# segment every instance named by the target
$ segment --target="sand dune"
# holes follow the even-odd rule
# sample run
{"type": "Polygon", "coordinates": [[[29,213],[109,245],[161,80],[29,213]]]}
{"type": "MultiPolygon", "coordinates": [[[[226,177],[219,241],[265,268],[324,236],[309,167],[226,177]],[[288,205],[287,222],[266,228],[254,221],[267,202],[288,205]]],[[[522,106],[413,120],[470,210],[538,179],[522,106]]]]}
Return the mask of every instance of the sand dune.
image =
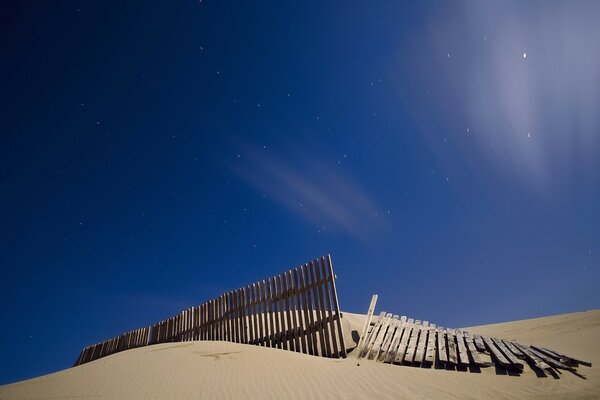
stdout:
{"type": "MultiPolygon", "coordinates": [[[[73,368],[36,378],[0,387],[0,399],[163,399],[226,399],[230,398],[267,399],[327,399],[331,398],[360,399],[364,398],[381,399],[415,398],[472,399],[530,398],[591,399],[600,398],[600,345],[600,310],[467,328],[473,332],[513,339],[525,344],[538,344],[592,362],[593,368],[579,367],[579,376],[563,370],[558,379],[552,377],[538,378],[533,370],[526,368],[520,377],[501,374],[493,368],[482,369],[481,373],[397,366],[362,360],[358,363],[354,354],[343,360],[326,359],[274,349],[223,342],[185,342],[150,346],[119,353],[73,368]]],[[[360,331],[365,315],[343,313],[347,344],[353,344],[352,331],[360,331]]]]}

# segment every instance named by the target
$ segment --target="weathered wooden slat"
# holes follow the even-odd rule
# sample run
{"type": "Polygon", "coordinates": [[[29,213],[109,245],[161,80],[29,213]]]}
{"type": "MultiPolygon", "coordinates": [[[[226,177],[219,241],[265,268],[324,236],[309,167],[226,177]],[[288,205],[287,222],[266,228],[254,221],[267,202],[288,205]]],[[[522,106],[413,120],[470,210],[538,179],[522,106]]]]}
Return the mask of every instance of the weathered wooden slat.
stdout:
{"type": "Polygon", "coordinates": [[[251,337],[252,337],[251,343],[256,345],[260,345],[261,338],[259,335],[258,322],[259,314],[259,310],[257,305],[258,299],[256,287],[255,282],[249,286],[249,290],[251,302],[251,321],[252,333],[251,337]]]}
{"type": "Polygon", "coordinates": [[[334,273],[330,254],[327,254],[325,259],[329,275],[331,278],[330,282],[331,290],[331,295],[332,307],[336,324],[337,336],[339,344],[339,353],[340,357],[345,358],[347,355],[345,342],[344,338],[344,334],[341,321],[342,315],[339,305],[336,286],[336,277],[334,273]]]}
{"type": "Polygon", "coordinates": [[[260,281],[252,285],[252,290],[254,298],[254,313],[253,320],[254,318],[255,340],[255,344],[261,346],[265,346],[265,337],[263,325],[263,315],[262,302],[261,283],[260,281]]]}
{"type": "Polygon", "coordinates": [[[377,301],[379,295],[375,294],[372,297],[368,310],[366,318],[362,328],[358,344],[357,345],[356,352],[360,355],[364,346],[366,339],[367,333],[372,321],[373,315],[377,301]]]}
{"type": "Polygon", "coordinates": [[[507,368],[511,368],[512,364],[502,353],[496,346],[491,339],[485,336],[482,336],[482,339],[486,345],[488,349],[494,358],[497,364],[507,368]]]}
{"type": "Polygon", "coordinates": [[[311,298],[312,296],[313,304],[311,310],[315,317],[315,331],[318,337],[319,349],[320,355],[326,357],[330,357],[330,351],[328,354],[325,344],[325,339],[323,329],[323,317],[321,316],[318,292],[317,287],[317,282],[314,270],[314,264],[312,261],[308,263],[308,270],[310,278],[311,298]]]}
{"type": "Polygon", "coordinates": [[[564,363],[580,364],[588,367],[592,367],[592,363],[587,361],[586,361],[566,355],[558,352],[549,350],[545,348],[536,347],[536,348],[545,350],[546,351],[557,355],[561,360],[558,360],[564,363]],[[562,359],[566,360],[566,362],[562,360],[562,359]]]}
{"type": "Polygon", "coordinates": [[[406,354],[406,349],[407,351],[409,341],[412,334],[412,330],[414,329],[414,324],[413,319],[408,319],[405,324],[403,332],[397,352],[393,362],[396,363],[402,363],[406,354]]]}
{"type": "Polygon", "coordinates": [[[326,357],[332,357],[331,333],[330,332],[329,325],[327,322],[327,317],[325,301],[325,296],[323,292],[323,282],[321,274],[321,269],[319,259],[315,259],[313,263],[314,273],[315,280],[317,288],[317,295],[319,300],[319,304],[321,323],[321,331],[322,331],[325,344],[326,357]]]}
{"type": "Polygon", "coordinates": [[[491,363],[487,362],[482,359],[477,349],[472,336],[467,332],[463,332],[463,334],[468,350],[473,361],[473,364],[479,367],[486,367],[491,365],[491,363]]]}
{"type": "Polygon", "coordinates": [[[431,364],[435,361],[436,347],[436,342],[437,338],[436,333],[435,324],[431,325],[428,331],[428,335],[427,348],[425,353],[424,362],[426,364],[431,364]]]}
{"type": "Polygon", "coordinates": [[[452,364],[458,364],[458,355],[456,342],[455,333],[453,329],[447,329],[446,332],[446,336],[448,352],[448,362],[452,364]]]}
{"type": "Polygon", "coordinates": [[[363,357],[367,356],[370,352],[376,340],[385,317],[386,313],[382,311],[379,316],[378,320],[376,321],[374,326],[373,326],[367,341],[360,356],[363,357]]]}
{"type": "Polygon", "coordinates": [[[419,341],[418,339],[414,360],[415,363],[422,364],[424,359],[427,341],[429,321],[424,321],[420,330],[419,341]]]}
{"type": "Polygon", "coordinates": [[[283,295],[284,299],[284,304],[286,320],[286,329],[287,337],[288,349],[292,351],[296,351],[295,336],[295,327],[292,323],[292,308],[291,289],[288,284],[288,276],[287,272],[284,272],[282,278],[283,295]]]}
{"type": "Polygon", "coordinates": [[[259,289],[259,306],[260,310],[259,327],[261,342],[262,345],[268,347],[273,347],[271,332],[269,326],[270,311],[270,307],[267,305],[266,300],[268,298],[267,287],[267,281],[263,279],[260,283],[260,287],[256,287],[259,289]]]}
{"type": "Polygon", "coordinates": [[[551,369],[552,367],[544,362],[543,360],[538,357],[533,353],[525,346],[523,346],[515,342],[511,342],[514,346],[518,348],[526,358],[530,360],[536,367],[543,370],[546,369],[551,369]]]}
{"type": "Polygon", "coordinates": [[[508,340],[504,339],[502,339],[502,342],[508,350],[510,350],[511,353],[518,357],[524,357],[523,353],[515,346],[508,340]]]}
{"type": "Polygon", "coordinates": [[[309,336],[305,331],[307,322],[305,323],[303,312],[302,292],[302,288],[301,283],[299,277],[298,268],[294,268],[291,275],[293,281],[292,284],[294,288],[296,310],[297,320],[298,334],[301,346],[301,352],[305,354],[309,353],[307,340],[307,336],[309,336]]]}
{"type": "Polygon", "coordinates": [[[300,329],[300,324],[298,320],[299,305],[297,299],[297,288],[294,281],[294,273],[291,269],[287,273],[287,283],[289,294],[290,309],[290,313],[292,316],[292,333],[294,341],[294,351],[299,353],[303,353],[303,351],[300,342],[301,342],[300,338],[301,334],[300,329]]]}
{"type": "Polygon", "coordinates": [[[536,350],[529,346],[527,346],[528,350],[537,356],[541,359],[546,363],[555,368],[564,369],[568,370],[572,369],[571,367],[564,364],[536,350]]]}
{"type": "Polygon", "coordinates": [[[468,350],[464,339],[463,334],[461,331],[455,331],[455,334],[458,347],[459,363],[463,366],[469,366],[470,362],[468,354],[468,350]]]}
{"type": "Polygon", "coordinates": [[[515,367],[519,369],[523,369],[524,364],[518,359],[516,355],[509,350],[502,341],[496,338],[491,338],[494,343],[502,352],[511,363],[515,367]]]}
{"type": "Polygon", "coordinates": [[[333,288],[332,283],[335,278],[329,275],[329,271],[325,257],[321,257],[320,265],[322,281],[322,285],[324,296],[326,317],[329,325],[329,332],[331,344],[332,357],[340,358],[342,350],[338,343],[339,337],[336,331],[337,330],[336,319],[340,317],[337,313],[334,313],[333,306],[333,300],[332,296],[333,292],[333,288]]]}
{"type": "Polygon", "coordinates": [[[478,350],[482,352],[487,352],[487,347],[486,347],[482,338],[480,335],[473,335],[474,342],[477,349],[478,350]]]}
{"type": "Polygon", "coordinates": [[[264,305],[268,308],[269,332],[269,339],[270,347],[275,348],[277,347],[276,333],[279,331],[279,321],[276,315],[276,307],[274,299],[275,297],[273,281],[273,278],[268,278],[266,281],[266,294],[267,296],[264,301],[264,305]]]}
{"type": "Polygon", "coordinates": [[[448,363],[448,356],[446,336],[446,330],[442,327],[436,328],[437,344],[437,350],[438,358],[439,362],[444,363],[448,363]]]}
{"type": "Polygon", "coordinates": [[[385,336],[379,352],[379,356],[375,360],[382,361],[387,358],[393,340],[400,323],[398,315],[393,315],[388,326],[388,330],[385,336]]]}
{"type": "Polygon", "coordinates": [[[406,317],[402,316],[398,322],[388,350],[382,360],[385,363],[392,363],[396,356],[400,342],[402,336],[405,328],[406,321],[406,317]]]}
{"type": "Polygon", "coordinates": [[[300,267],[299,273],[301,282],[301,291],[303,308],[304,320],[308,331],[306,337],[307,335],[307,340],[308,350],[310,355],[318,355],[317,351],[317,347],[316,336],[314,332],[311,327],[313,326],[313,315],[311,305],[310,296],[310,292],[308,287],[307,272],[307,264],[300,267]]]}
{"type": "Polygon", "coordinates": [[[404,362],[408,363],[412,363],[415,355],[418,343],[419,336],[420,334],[421,322],[420,320],[416,320],[410,336],[404,359],[404,362]]]}
{"type": "Polygon", "coordinates": [[[284,304],[282,282],[281,275],[276,275],[276,300],[279,320],[280,324],[280,329],[278,333],[279,348],[286,350],[288,350],[287,339],[284,304]]]}

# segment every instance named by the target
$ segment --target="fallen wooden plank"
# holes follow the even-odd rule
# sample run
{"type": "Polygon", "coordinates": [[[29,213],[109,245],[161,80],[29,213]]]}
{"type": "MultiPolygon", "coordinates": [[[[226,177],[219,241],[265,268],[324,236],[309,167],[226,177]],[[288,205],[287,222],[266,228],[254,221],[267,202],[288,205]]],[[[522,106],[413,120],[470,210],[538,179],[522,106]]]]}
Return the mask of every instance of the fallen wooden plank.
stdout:
{"type": "Polygon", "coordinates": [[[515,346],[508,340],[504,339],[502,339],[502,342],[515,356],[520,357],[524,357],[523,353],[515,346]]]}
{"type": "Polygon", "coordinates": [[[487,349],[481,336],[479,335],[473,335],[474,342],[477,349],[478,350],[482,352],[487,352],[487,349]]]}
{"type": "Polygon", "coordinates": [[[365,319],[357,347],[357,354],[361,354],[363,348],[365,343],[367,334],[373,317],[373,315],[378,298],[378,294],[373,294],[368,310],[366,319],[365,319]]]}
{"type": "Polygon", "coordinates": [[[588,367],[592,367],[592,363],[590,362],[585,361],[566,355],[560,353],[555,351],[549,350],[545,348],[540,348],[548,352],[553,353],[562,358],[566,359],[568,363],[580,364],[588,367]]]}
{"type": "Polygon", "coordinates": [[[481,367],[487,367],[493,364],[489,363],[491,362],[486,362],[481,359],[479,352],[476,347],[473,339],[471,335],[467,332],[462,332],[468,349],[474,365],[481,367]]]}
{"type": "Polygon", "coordinates": [[[509,368],[512,366],[511,362],[508,360],[496,346],[489,337],[482,336],[482,338],[484,342],[498,364],[504,367],[509,368]]]}
{"type": "Polygon", "coordinates": [[[511,363],[515,367],[519,369],[523,369],[524,364],[517,358],[516,354],[513,354],[502,341],[496,338],[491,338],[491,339],[494,343],[506,357],[511,363]]]}
{"type": "Polygon", "coordinates": [[[544,369],[552,369],[550,365],[546,364],[543,360],[538,357],[524,346],[521,345],[515,342],[511,342],[514,346],[518,348],[525,356],[528,359],[538,368],[543,370],[544,369]]]}
{"type": "Polygon", "coordinates": [[[549,357],[542,353],[534,349],[529,346],[527,346],[528,350],[540,358],[545,362],[551,366],[555,368],[570,370],[573,368],[571,367],[566,365],[550,357],[549,357]]]}

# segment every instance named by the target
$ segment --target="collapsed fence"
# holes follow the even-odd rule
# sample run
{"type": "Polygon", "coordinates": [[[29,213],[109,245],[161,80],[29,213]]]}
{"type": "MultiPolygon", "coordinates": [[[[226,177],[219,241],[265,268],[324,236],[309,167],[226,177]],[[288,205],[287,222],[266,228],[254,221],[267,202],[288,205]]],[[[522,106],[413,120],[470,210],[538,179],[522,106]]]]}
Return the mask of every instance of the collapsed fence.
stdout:
{"type": "Polygon", "coordinates": [[[203,340],[219,340],[277,348],[318,356],[334,358],[346,357],[346,351],[333,269],[330,254],[278,275],[226,293],[201,305],[191,307],[177,315],[150,326],[125,333],[118,337],[84,347],[74,365],[86,363],[121,351],[160,343],[203,340]]]}

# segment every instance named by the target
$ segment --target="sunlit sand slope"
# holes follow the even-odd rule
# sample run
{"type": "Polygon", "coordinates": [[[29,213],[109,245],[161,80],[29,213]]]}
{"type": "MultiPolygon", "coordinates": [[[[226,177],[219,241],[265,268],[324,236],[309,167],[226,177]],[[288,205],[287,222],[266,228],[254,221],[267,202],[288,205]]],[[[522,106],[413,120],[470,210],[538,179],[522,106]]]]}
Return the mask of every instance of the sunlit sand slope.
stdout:
{"type": "MultiPolygon", "coordinates": [[[[525,344],[538,344],[592,362],[593,367],[579,367],[580,377],[564,370],[558,380],[552,377],[540,378],[528,367],[521,376],[504,375],[492,368],[484,369],[479,373],[396,366],[361,360],[359,367],[353,354],[346,360],[325,359],[280,350],[222,342],[188,342],[157,345],[120,353],[73,368],[37,378],[0,387],[0,399],[158,399],[327,399],[336,398],[361,399],[438,398],[442,399],[527,398],[600,399],[600,310],[467,328],[471,331],[503,338],[513,339],[525,344]]],[[[360,331],[365,316],[345,313],[346,340],[352,344],[352,330],[360,331]]]]}

